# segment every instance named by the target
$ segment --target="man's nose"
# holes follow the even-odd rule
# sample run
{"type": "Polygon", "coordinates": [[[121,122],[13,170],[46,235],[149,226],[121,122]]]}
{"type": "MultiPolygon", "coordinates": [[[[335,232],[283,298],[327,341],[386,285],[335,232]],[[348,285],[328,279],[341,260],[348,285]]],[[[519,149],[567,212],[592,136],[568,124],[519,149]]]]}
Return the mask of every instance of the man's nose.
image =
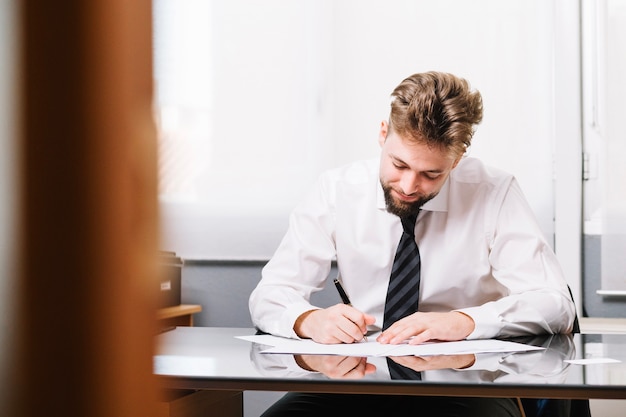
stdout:
{"type": "Polygon", "coordinates": [[[410,195],[416,192],[419,188],[419,178],[415,173],[411,172],[407,172],[403,174],[400,183],[400,187],[402,192],[407,195],[410,195]]]}

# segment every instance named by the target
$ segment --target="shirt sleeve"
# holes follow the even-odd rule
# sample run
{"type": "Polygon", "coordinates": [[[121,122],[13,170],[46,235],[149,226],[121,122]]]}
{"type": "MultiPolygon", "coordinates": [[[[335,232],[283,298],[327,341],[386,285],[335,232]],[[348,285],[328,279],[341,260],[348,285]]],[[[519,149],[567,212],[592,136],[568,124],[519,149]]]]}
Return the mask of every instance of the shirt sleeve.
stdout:
{"type": "Polygon", "coordinates": [[[330,271],[331,263],[335,256],[334,232],[335,228],[335,211],[329,197],[332,193],[332,183],[327,176],[321,176],[312,192],[297,206],[290,216],[289,227],[275,254],[263,269],[261,280],[250,296],[249,305],[252,320],[255,326],[268,333],[285,337],[298,338],[292,326],[302,313],[317,308],[309,303],[311,294],[324,288],[325,281],[330,271]]]}
{"type": "Polygon", "coordinates": [[[549,333],[568,333],[572,331],[575,314],[575,308],[565,279],[555,254],[547,242],[535,219],[534,215],[516,181],[512,179],[508,187],[504,189],[502,198],[496,198],[493,212],[487,212],[488,222],[493,225],[486,234],[489,241],[489,260],[493,277],[508,290],[508,294],[500,299],[479,306],[457,310],[469,315],[474,319],[476,326],[469,338],[486,338],[549,333]]]}

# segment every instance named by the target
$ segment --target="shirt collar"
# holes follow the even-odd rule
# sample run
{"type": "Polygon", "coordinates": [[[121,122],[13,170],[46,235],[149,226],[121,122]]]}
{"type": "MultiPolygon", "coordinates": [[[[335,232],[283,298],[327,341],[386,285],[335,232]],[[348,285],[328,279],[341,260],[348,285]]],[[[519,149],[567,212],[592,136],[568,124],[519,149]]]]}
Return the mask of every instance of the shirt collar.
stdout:
{"type": "Polygon", "coordinates": [[[377,182],[376,180],[377,186],[377,196],[376,194],[377,200],[377,208],[380,209],[386,209],[386,205],[385,200],[384,193],[381,182],[380,181],[380,177],[377,177],[377,182]]]}
{"type": "Polygon", "coordinates": [[[434,198],[423,205],[422,210],[431,211],[448,212],[448,207],[450,184],[450,175],[449,175],[442,187],[440,191],[434,198]]]}

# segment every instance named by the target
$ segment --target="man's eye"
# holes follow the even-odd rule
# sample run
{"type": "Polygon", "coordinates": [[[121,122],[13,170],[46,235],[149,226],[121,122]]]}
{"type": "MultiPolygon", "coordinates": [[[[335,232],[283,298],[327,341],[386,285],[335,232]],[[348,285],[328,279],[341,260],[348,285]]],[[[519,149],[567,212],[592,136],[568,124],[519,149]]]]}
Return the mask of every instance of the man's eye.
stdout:
{"type": "Polygon", "coordinates": [[[441,174],[427,173],[425,175],[428,179],[433,180],[435,180],[440,177],[441,174]]]}

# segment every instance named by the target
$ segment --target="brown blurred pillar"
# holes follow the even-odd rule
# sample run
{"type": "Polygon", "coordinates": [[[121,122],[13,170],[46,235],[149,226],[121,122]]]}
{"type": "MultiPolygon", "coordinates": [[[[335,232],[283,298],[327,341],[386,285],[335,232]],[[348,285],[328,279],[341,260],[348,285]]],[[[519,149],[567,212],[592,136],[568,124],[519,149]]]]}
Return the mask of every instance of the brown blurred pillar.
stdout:
{"type": "Polygon", "coordinates": [[[151,0],[22,0],[21,4],[21,127],[20,288],[17,314],[19,334],[13,412],[14,416],[129,416],[145,417],[153,415],[156,395],[151,370],[154,331],[155,261],[157,248],[156,147],[151,112],[152,87],[151,48],[151,0]]]}

